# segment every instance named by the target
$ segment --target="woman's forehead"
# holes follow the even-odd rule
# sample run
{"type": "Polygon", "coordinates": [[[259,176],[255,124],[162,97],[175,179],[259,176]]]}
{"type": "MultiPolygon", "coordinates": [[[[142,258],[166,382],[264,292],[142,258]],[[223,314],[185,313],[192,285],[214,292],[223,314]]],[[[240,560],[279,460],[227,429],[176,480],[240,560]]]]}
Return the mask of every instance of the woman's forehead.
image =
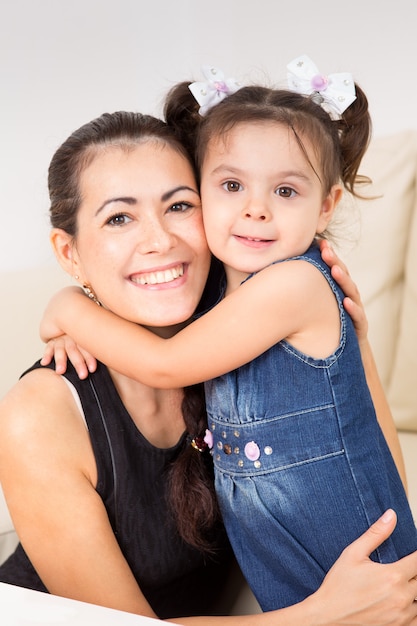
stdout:
{"type": "Polygon", "coordinates": [[[193,169],[187,158],[174,147],[169,144],[154,140],[148,140],[136,144],[122,145],[106,145],[98,149],[81,172],[81,183],[93,182],[101,177],[105,179],[110,175],[122,177],[134,172],[138,177],[142,174],[146,177],[150,171],[162,177],[175,175],[190,176],[194,178],[193,169]]]}

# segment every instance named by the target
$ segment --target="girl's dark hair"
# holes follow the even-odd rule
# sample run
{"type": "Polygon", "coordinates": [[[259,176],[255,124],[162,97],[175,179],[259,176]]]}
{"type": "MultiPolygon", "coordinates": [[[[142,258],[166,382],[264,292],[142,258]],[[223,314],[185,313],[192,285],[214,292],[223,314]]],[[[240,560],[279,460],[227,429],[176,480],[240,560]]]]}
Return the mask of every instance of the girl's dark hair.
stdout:
{"type": "MultiPolygon", "coordinates": [[[[162,145],[168,145],[187,159],[194,171],[193,159],[171,127],[161,120],[151,116],[132,112],[116,112],[104,114],[75,131],[56,151],[50,163],[48,181],[50,201],[50,218],[52,226],[63,230],[75,238],[77,234],[77,217],[82,198],[80,191],[80,175],[98,154],[110,147],[117,146],[127,151],[144,142],[158,142],[162,145]]],[[[190,445],[186,445],[170,469],[169,484],[169,500],[180,534],[184,540],[200,550],[211,551],[211,537],[219,518],[218,510],[214,490],[212,461],[208,452],[200,453],[190,445]]],[[[185,388],[182,409],[187,431],[190,436],[187,440],[204,432],[207,425],[204,397],[202,385],[185,388]]]]}
{"type": "Polygon", "coordinates": [[[326,195],[332,186],[340,181],[354,195],[359,195],[356,190],[356,185],[363,182],[370,182],[368,178],[358,175],[358,169],[371,137],[371,123],[366,95],[356,84],[356,100],[345,111],[341,119],[336,121],[312,98],[285,89],[275,89],[259,86],[247,86],[228,96],[213,108],[203,117],[198,113],[199,106],[189,89],[190,82],[178,83],[169,93],[165,103],[164,114],[168,124],[175,128],[178,136],[182,142],[195,157],[196,167],[200,171],[209,141],[213,138],[224,137],[236,124],[252,122],[276,122],[287,126],[294,134],[307,159],[309,160],[302,138],[309,138],[321,168],[323,178],[322,185],[326,195]]]}

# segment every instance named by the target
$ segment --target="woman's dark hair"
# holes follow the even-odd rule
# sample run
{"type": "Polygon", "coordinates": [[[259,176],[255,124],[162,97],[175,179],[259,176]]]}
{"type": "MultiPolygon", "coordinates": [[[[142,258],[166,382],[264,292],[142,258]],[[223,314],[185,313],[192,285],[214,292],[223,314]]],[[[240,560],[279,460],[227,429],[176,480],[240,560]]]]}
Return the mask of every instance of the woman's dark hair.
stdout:
{"type": "Polygon", "coordinates": [[[77,129],[68,138],[56,151],[51,161],[48,172],[48,185],[50,201],[50,219],[53,227],[60,228],[75,238],[77,230],[77,216],[81,201],[80,188],[80,175],[99,153],[109,147],[116,146],[127,151],[140,144],[150,141],[168,145],[187,159],[194,171],[194,162],[186,148],[167,124],[161,120],[152,116],[133,112],[106,113],[77,129]]]}
{"type": "MultiPolygon", "coordinates": [[[[80,177],[85,168],[105,149],[116,146],[127,151],[144,142],[157,142],[171,147],[188,160],[194,172],[194,165],[189,153],[170,126],[161,120],[151,116],[138,113],[123,112],[106,113],[75,131],[56,151],[50,163],[48,181],[50,201],[50,218],[52,226],[63,230],[75,238],[77,234],[77,216],[81,202],[80,177]]],[[[178,530],[183,539],[200,550],[211,551],[211,538],[219,517],[214,489],[212,460],[208,452],[201,453],[190,445],[189,440],[203,433],[207,425],[207,419],[202,384],[185,388],[182,410],[187,432],[189,436],[183,449],[172,466],[168,477],[169,487],[169,501],[177,524],[178,530]]]]}
{"type": "Polygon", "coordinates": [[[169,92],[165,104],[164,113],[167,123],[175,128],[180,140],[194,156],[197,168],[201,169],[208,143],[212,138],[227,137],[227,133],[237,124],[255,122],[275,122],[286,126],[291,129],[307,159],[311,163],[303,143],[303,138],[308,138],[314,150],[321,169],[323,180],[319,176],[325,193],[329,192],[332,185],[342,181],[348,191],[355,195],[359,195],[356,190],[356,184],[369,181],[368,177],[358,176],[358,169],[371,137],[371,123],[366,95],[356,84],[356,99],[345,111],[341,119],[334,121],[315,99],[292,91],[280,89],[273,89],[261,86],[247,86],[228,96],[213,108],[203,117],[198,113],[199,106],[188,88],[190,82],[181,82],[169,92]]]}

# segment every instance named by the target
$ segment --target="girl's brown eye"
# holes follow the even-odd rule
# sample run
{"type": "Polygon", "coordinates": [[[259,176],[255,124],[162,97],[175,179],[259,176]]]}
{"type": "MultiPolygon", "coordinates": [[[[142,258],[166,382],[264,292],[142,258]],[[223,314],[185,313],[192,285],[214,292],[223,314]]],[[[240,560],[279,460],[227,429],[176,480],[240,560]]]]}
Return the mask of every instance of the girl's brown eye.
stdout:
{"type": "Polygon", "coordinates": [[[226,190],[232,192],[239,191],[240,189],[241,188],[239,183],[235,181],[227,181],[224,186],[225,186],[226,190]]]}
{"type": "Polygon", "coordinates": [[[295,192],[292,188],[288,187],[280,187],[279,189],[278,187],[277,193],[280,197],[287,198],[288,198],[292,197],[295,193],[295,192]]]}

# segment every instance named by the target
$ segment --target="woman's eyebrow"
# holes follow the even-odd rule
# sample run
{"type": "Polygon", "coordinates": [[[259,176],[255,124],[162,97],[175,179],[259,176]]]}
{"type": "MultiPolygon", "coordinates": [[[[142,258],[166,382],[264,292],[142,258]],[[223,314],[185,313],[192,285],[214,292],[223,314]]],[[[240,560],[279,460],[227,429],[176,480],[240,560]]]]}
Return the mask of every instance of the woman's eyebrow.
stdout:
{"type": "MultiPolygon", "coordinates": [[[[105,201],[97,210],[95,214],[97,216],[107,205],[112,203],[119,202],[124,203],[131,206],[137,204],[137,199],[134,197],[124,196],[126,197],[117,197],[111,198],[105,201]]],[[[185,185],[181,185],[164,193],[161,197],[162,202],[168,200],[177,193],[185,190],[190,191],[195,194],[199,197],[199,194],[197,190],[185,185]]]]}
{"type": "Polygon", "coordinates": [[[126,204],[129,205],[133,205],[137,203],[137,199],[133,197],[114,197],[116,198],[111,198],[105,201],[97,210],[95,214],[96,217],[108,204],[109,204],[117,202],[121,202],[126,204]]]}
{"type": "Polygon", "coordinates": [[[161,201],[165,201],[169,200],[172,196],[176,194],[177,192],[186,190],[194,193],[198,196],[200,195],[199,194],[197,190],[185,185],[182,185],[166,192],[161,196],[161,201]]]}

